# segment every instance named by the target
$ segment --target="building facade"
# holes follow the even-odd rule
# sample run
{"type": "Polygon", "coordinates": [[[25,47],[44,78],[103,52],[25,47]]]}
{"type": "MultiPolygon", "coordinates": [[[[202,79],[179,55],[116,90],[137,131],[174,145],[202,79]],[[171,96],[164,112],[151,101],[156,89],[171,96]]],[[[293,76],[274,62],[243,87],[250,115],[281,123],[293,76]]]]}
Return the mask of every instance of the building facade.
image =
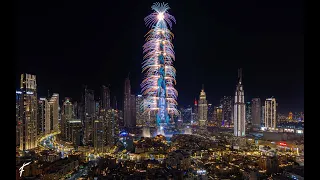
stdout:
{"type": "Polygon", "coordinates": [[[109,103],[111,103],[110,96],[110,91],[109,87],[103,86],[102,85],[101,92],[101,108],[104,109],[109,109],[111,108],[111,104],[109,103]]]}
{"type": "Polygon", "coordinates": [[[223,126],[229,127],[233,124],[232,119],[232,112],[233,114],[232,109],[233,111],[232,104],[233,104],[232,101],[232,97],[230,96],[225,96],[221,98],[220,103],[222,107],[222,116],[223,126]]]}
{"type": "Polygon", "coordinates": [[[198,110],[199,122],[199,126],[201,127],[205,127],[207,125],[208,111],[208,106],[206,98],[206,93],[204,91],[204,87],[203,87],[200,93],[198,105],[198,110]]]}
{"type": "Polygon", "coordinates": [[[251,109],[252,115],[251,113],[252,121],[252,126],[255,128],[259,128],[260,130],[261,124],[261,115],[262,111],[261,110],[261,102],[260,98],[253,98],[251,102],[251,109]]]}
{"type": "Polygon", "coordinates": [[[131,104],[131,87],[129,78],[127,78],[125,79],[124,88],[124,104],[123,108],[124,114],[124,126],[127,127],[132,127],[132,114],[131,109],[132,111],[131,104]]]}
{"type": "Polygon", "coordinates": [[[246,122],[245,117],[245,108],[244,95],[244,91],[242,83],[242,71],[240,68],[238,71],[238,75],[239,79],[238,84],[236,88],[234,104],[234,136],[245,136],[245,132],[246,128],[245,126],[246,122]]]}
{"type": "Polygon", "coordinates": [[[50,131],[52,132],[56,132],[60,131],[59,116],[59,95],[60,94],[54,93],[50,99],[49,101],[50,111],[50,131]]]}
{"type": "Polygon", "coordinates": [[[19,113],[21,125],[20,128],[20,150],[26,150],[31,149],[37,147],[37,113],[38,109],[37,90],[36,76],[35,75],[27,74],[21,74],[20,84],[21,92],[20,105],[20,109],[19,113]]]}
{"type": "Polygon", "coordinates": [[[277,126],[277,115],[276,106],[277,108],[276,99],[274,98],[269,98],[265,100],[264,115],[264,124],[266,128],[271,129],[275,129],[277,126]]]}

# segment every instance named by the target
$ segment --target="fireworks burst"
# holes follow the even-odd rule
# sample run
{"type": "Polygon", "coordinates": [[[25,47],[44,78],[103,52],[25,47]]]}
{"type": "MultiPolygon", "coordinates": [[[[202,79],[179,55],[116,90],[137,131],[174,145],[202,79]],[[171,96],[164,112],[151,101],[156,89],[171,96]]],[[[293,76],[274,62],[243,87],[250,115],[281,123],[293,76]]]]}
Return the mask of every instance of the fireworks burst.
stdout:
{"type": "Polygon", "coordinates": [[[145,35],[146,39],[146,42],[143,47],[144,61],[142,64],[142,71],[145,75],[145,77],[141,84],[142,92],[145,97],[144,105],[145,112],[156,111],[157,113],[157,124],[164,123],[168,123],[169,119],[169,115],[178,114],[176,107],[177,105],[177,100],[178,93],[174,86],[176,82],[175,78],[176,74],[176,70],[172,65],[175,58],[173,43],[171,42],[174,36],[170,31],[173,22],[177,23],[174,17],[168,13],[169,7],[167,3],[155,3],[150,7],[155,11],[144,19],[147,27],[152,29],[145,35]]]}

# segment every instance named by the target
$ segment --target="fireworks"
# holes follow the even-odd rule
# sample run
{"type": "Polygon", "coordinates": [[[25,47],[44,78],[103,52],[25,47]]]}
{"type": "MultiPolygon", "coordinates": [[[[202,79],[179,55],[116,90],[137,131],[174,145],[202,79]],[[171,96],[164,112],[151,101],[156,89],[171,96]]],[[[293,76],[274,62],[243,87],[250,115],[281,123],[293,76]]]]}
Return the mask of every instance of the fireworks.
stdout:
{"type": "Polygon", "coordinates": [[[142,71],[145,75],[145,77],[141,84],[142,92],[145,97],[145,101],[143,105],[146,112],[155,111],[157,112],[157,125],[164,123],[168,123],[169,119],[169,115],[176,114],[179,114],[176,108],[177,104],[176,100],[179,92],[173,87],[176,83],[175,77],[176,75],[176,71],[172,64],[175,59],[174,48],[171,42],[174,37],[173,33],[169,32],[172,27],[172,22],[177,23],[174,17],[168,13],[169,7],[167,3],[155,3],[150,7],[155,11],[144,19],[147,27],[152,29],[145,35],[146,39],[146,43],[143,45],[144,61],[142,64],[142,71]]]}

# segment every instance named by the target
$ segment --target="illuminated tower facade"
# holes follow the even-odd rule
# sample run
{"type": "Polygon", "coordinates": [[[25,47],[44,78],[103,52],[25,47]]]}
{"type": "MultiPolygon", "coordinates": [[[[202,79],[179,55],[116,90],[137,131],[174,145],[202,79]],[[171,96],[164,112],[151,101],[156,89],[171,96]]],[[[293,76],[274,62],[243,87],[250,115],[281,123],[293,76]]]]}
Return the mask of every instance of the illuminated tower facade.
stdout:
{"type": "Polygon", "coordinates": [[[38,135],[49,134],[50,132],[50,108],[49,101],[45,98],[40,98],[38,102],[38,135]]]}
{"type": "Polygon", "coordinates": [[[61,134],[63,138],[66,138],[67,136],[67,124],[68,124],[67,122],[71,120],[73,117],[73,105],[68,97],[66,97],[64,102],[63,105],[62,109],[61,126],[61,134]]]}
{"type": "Polygon", "coordinates": [[[110,95],[110,91],[109,87],[103,86],[102,85],[101,91],[102,95],[101,93],[101,108],[104,109],[110,109],[111,107],[110,95]]]}
{"type": "Polygon", "coordinates": [[[261,124],[261,112],[262,114],[261,107],[261,102],[260,98],[253,98],[252,101],[251,106],[252,110],[251,108],[252,115],[251,113],[252,121],[252,126],[255,128],[259,128],[260,130],[261,124]]]}
{"type": "Polygon", "coordinates": [[[230,127],[232,124],[232,97],[230,96],[225,96],[220,99],[220,103],[222,106],[222,121],[223,121],[221,125],[225,127],[230,127]]]}
{"type": "Polygon", "coordinates": [[[49,101],[50,111],[50,128],[51,132],[56,132],[60,131],[59,118],[59,94],[55,93],[54,93],[50,99],[49,101]]]}
{"type": "Polygon", "coordinates": [[[83,102],[84,107],[83,111],[84,113],[82,117],[83,117],[84,127],[84,138],[83,140],[86,145],[91,145],[93,144],[92,139],[93,141],[93,133],[95,113],[95,108],[94,91],[89,89],[88,90],[85,86],[84,99],[84,104],[83,102]]]}
{"type": "Polygon", "coordinates": [[[205,127],[207,125],[208,111],[208,106],[206,98],[206,93],[204,91],[204,87],[202,87],[202,89],[200,93],[198,105],[199,124],[200,127],[205,127]]]}
{"type": "Polygon", "coordinates": [[[162,3],[154,3],[151,8],[155,11],[144,19],[147,26],[152,29],[146,34],[146,42],[143,47],[144,60],[141,71],[145,73],[145,77],[141,84],[143,96],[145,96],[146,100],[144,104],[145,113],[156,112],[156,124],[159,129],[164,129],[169,122],[171,117],[174,115],[179,115],[176,107],[177,105],[176,98],[177,100],[178,93],[174,87],[176,82],[175,79],[176,71],[172,64],[175,59],[172,42],[173,36],[169,29],[172,27],[172,22],[175,22],[175,18],[168,13],[169,8],[168,4],[162,3]]]}
{"type": "Polygon", "coordinates": [[[240,68],[238,71],[238,78],[239,80],[236,88],[234,106],[234,136],[245,136],[245,125],[246,121],[245,119],[246,115],[244,97],[244,91],[242,83],[242,71],[240,68]]]}
{"type": "Polygon", "coordinates": [[[36,77],[35,75],[27,74],[21,74],[20,86],[21,90],[20,107],[20,118],[21,122],[20,131],[20,150],[26,150],[31,149],[37,147],[37,113],[38,109],[37,90],[36,77]]]}
{"type": "Polygon", "coordinates": [[[264,109],[264,123],[266,128],[271,129],[275,129],[276,127],[276,123],[277,121],[276,116],[277,118],[276,109],[277,104],[276,103],[276,99],[274,98],[268,98],[267,100],[266,98],[264,109]]]}
{"type": "Polygon", "coordinates": [[[131,86],[129,78],[126,78],[124,85],[124,121],[124,126],[128,128],[129,127],[134,127],[136,123],[135,124],[136,117],[136,113],[135,108],[136,104],[135,100],[135,96],[131,94],[131,86]]]}

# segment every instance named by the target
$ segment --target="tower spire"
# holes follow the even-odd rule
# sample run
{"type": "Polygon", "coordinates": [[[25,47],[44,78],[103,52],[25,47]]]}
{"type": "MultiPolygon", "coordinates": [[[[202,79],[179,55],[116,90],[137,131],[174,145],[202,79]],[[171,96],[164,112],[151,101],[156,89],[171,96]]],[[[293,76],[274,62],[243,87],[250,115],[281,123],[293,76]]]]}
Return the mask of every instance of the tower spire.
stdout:
{"type": "Polygon", "coordinates": [[[204,84],[202,84],[202,89],[204,92],[204,84]]]}
{"type": "Polygon", "coordinates": [[[239,84],[243,83],[242,82],[242,68],[239,68],[238,70],[238,74],[239,84]]]}

